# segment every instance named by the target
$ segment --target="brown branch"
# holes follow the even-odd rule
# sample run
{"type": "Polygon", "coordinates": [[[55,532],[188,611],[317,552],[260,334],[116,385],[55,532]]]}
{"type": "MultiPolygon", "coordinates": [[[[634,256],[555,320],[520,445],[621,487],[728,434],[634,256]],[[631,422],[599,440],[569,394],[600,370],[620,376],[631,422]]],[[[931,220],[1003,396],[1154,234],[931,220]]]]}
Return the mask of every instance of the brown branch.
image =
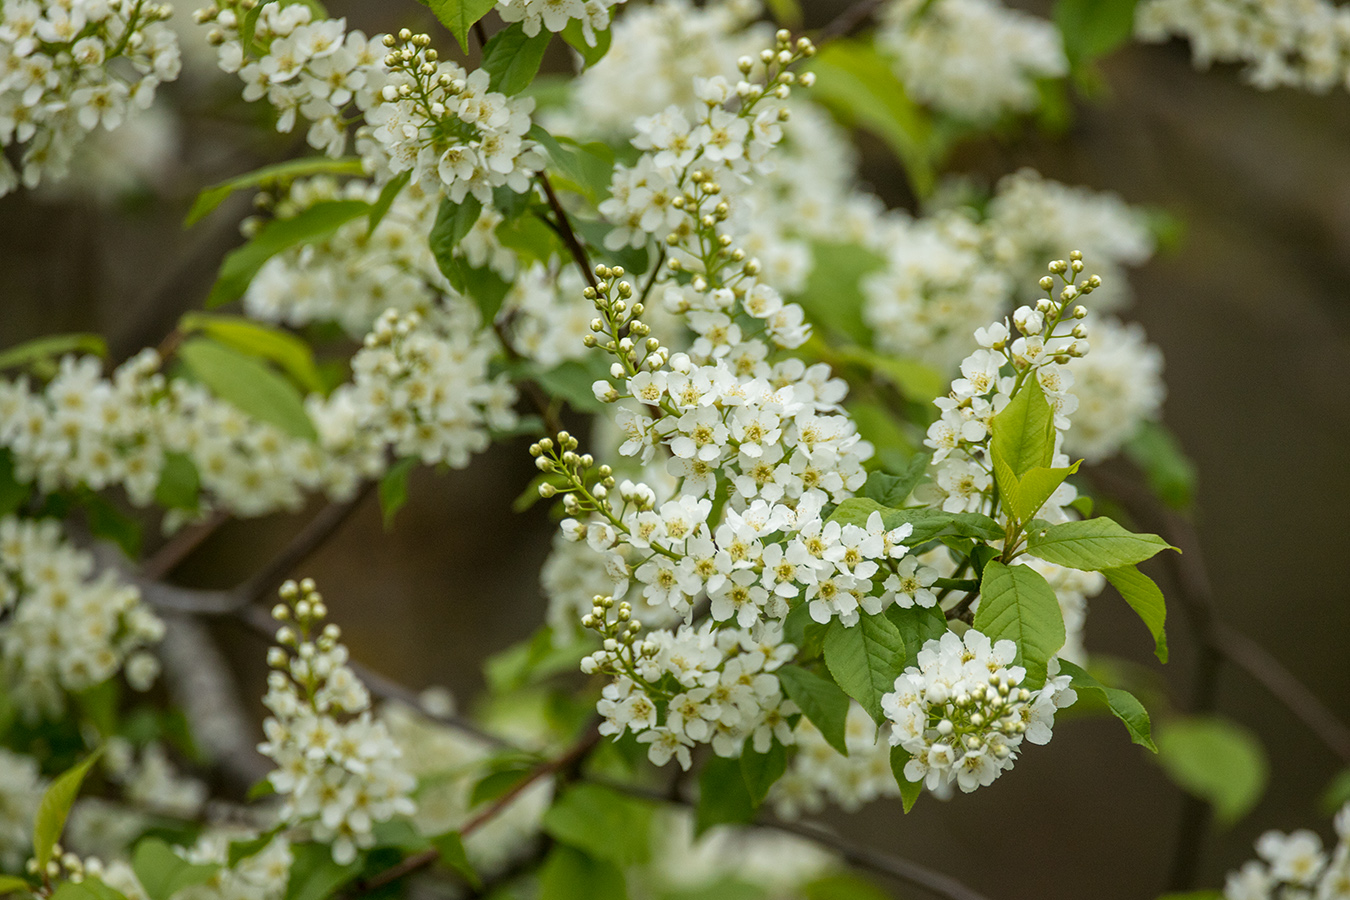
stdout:
{"type": "Polygon", "coordinates": [[[595,273],[585,249],[572,228],[570,220],[559,199],[546,173],[542,171],[536,175],[555,218],[551,223],[574,259],[588,284],[593,288],[597,288],[598,282],[595,273]]]}
{"type": "Polygon", "coordinates": [[[863,0],[848,7],[821,29],[813,40],[818,47],[829,41],[847,36],[863,25],[872,14],[883,5],[883,0],[863,0]]]}
{"type": "Polygon", "coordinates": [[[228,514],[218,510],[204,521],[183,528],[142,564],[140,569],[143,576],[152,580],[162,579],[170,573],[228,519],[228,514]]]}

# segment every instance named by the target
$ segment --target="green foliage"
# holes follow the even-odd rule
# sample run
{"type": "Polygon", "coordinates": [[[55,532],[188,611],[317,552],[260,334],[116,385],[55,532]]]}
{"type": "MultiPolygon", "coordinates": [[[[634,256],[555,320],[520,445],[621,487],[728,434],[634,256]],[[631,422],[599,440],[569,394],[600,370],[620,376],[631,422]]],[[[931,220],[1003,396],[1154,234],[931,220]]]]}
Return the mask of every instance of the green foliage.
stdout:
{"type": "Polygon", "coordinates": [[[846,740],[846,719],[849,707],[849,698],[840,687],[833,682],[810,671],[796,666],[783,665],[776,672],[784,692],[820,732],[827,743],[843,755],[848,756],[846,740]]]}
{"type": "Polygon", "coordinates": [[[26,880],[16,876],[0,874],[0,896],[5,896],[12,893],[23,892],[33,892],[33,886],[26,880]]]}
{"type": "Polygon", "coordinates": [[[1334,777],[1319,799],[1319,806],[1324,813],[1329,816],[1334,814],[1347,803],[1350,803],[1350,767],[1343,770],[1334,777]]]}
{"type": "Polygon", "coordinates": [[[738,760],[714,756],[705,763],[700,771],[698,801],[695,812],[695,833],[700,836],[711,827],[722,824],[741,824],[751,821],[755,813],[756,804],[749,791],[738,760]]]}
{"type": "MultiPolygon", "coordinates": [[[[429,236],[429,246],[440,270],[456,290],[463,293],[467,290],[467,262],[453,252],[471,230],[482,212],[482,203],[472,194],[466,194],[460,202],[454,202],[447,197],[441,200],[434,224],[429,236]]],[[[498,309],[487,310],[480,307],[486,321],[491,322],[498,309]]]]}
{"type": "MultiPolygon", "coordinates": [[[[1030,521],[1067,477],[1077,472],[1081,460],[1068,467],[1052,468],[1037,466],[1026,471],[1019,477],[1014,476],[1011,481],[1011,490],[1006,492],[1000,486],[1000,492],[1008,508],[1019,522],[1025,523],[1030,521]]],[[[1009,478],[1004,467],[1005,479],[1009,478]]]]}
{"type": "Polygon", "coordinates": [[[312,842],[291,844],[293,859],[284,900],[325,900],[334,896],[341,887],[356,878],[363,868],[360,857],[347,865],[340,865],[333,860],[331,850],[327,844],[312,842]]]}
{"type": "Polygon", "coordinates": [[[987,540],[997,540],[1004,537],[1004,531],[991,517],[977,513],[950,513],[929,508],[895,509],[884,507],[871,498],[857,497],[844,500],[829,517],[829,521],[864,526],[872,512],[880,512],[886,529],[893,529],[904,524],[911,524],[911,536],[905,540],[908,545],[915,546],[943,536],[954,536],[987,540]]]}
{"type": "Polygon", "coordinates": [[[116,543],[130,560],[139,558],[142,541],[142,528],[139,521],[126,513],[105,496],[86,489],[77,491],[76,502],[79,508],[83,510],[89,531],[94,537],[116,543]]]}
{"type": "Polygon", "coordinates": [[[266,262],[274,256],[298,245],[318,242],[335,232],[341,225],[370,212],[371,205],[361,200],[329,200],[318,202],[291,217],[274,219],[265,224],[249,242],[226,255],[206,302],[208,308],[220,306],[242,297],[253,278],[266,262]]]}
{"type": "Polygon", "coordinates": [[[528,137],[537,142],[550,159],[550,166],[559,176],[558,185],[578,193],[593,205],[598,205],[608,194],[614,163],[614,152],[606,145],[600,142],[582,144],[568,137],[555,137],[536,123],[530,130],[528,137]]]}
{"type": "Polygon", "coordinates": [[[811,246],[813,265],[804,288],[794,299],[801,305],[811,321],[827,330],[837,338],[843,338],[859,345],[871,345],[871,332],[862,317],[863,296],[860,285],[866,275],[885,268],[885,260],[878,254],[856,243],[816,241],[811,246]]]}
{"type": "Polygon", "coordinates": [[[305,409],[301,394],[290,382],[256,358],[210,338],[194,337],[183,343],[176,352],[190,373],[218,397],[256,419],[270,423],[292,436],[313,441],[318,437],[305,409]]]}
{"type": "Polygon", "coordinates": [[[1099,571],[1131,566],[1150,558],[1163,549],[1173,549],[1160,537],[1150,534],[1138,534],[1130,532],[1111,519],[1104,517],[1068,522],[1028,532],[1027,550],[1035,556],[1052,563],[1086,571],[1099,571]]]}
{"type": "Polygon", "coordinates": [[[470,29],[494,7],[496,0],[418,0],[431,9],[435,16],[454,36],[467,55],[469,49],[467,37],[470,29]]]}
{"type": "Polygon", "coordinates": [[[889,62],[879,55],[870,42],[840,38],[823,47],[809,65],[818,77],[810,96],[828,107],[847,125],[862,127],[882,139],[902,164],[914,193],[920,198],[928,197],[937,183],[933,164],[939,149],[932,123],[926,113],[910,99],[889,62]]]}
{"type": "Polygon", "coordinates": [[[16,477],[12,452],[7,448],[0,448],[0,516],[10,515],[18,510],[28,498],[31,492],[31,485],[19,482],[16,477]]]}
{"type": "Polygon", "coordinates": [[[802,892],[806,900],[890,900],[889,895],[871,882],[858,875],[842,871],[829,874],[815,879],[803,885],[802,892]]]}
{"type": "Polygon", "coordinates": [[[824,657],[827,666],[836,683],[851,697],[858,702],[879,725],[887,720],[880,705],[882,695],[893,692],[896,679],[901,673],[906,654],[904,642],[897,627],[885,616],[862,614],[857,624],[847,627],[836,619],[831,622],[825,636],[824,657]]]}
{"type": "Polygon", "coordinates": [[[106,358],[108,350],[105,339],[98,334],[73,333],[45,336],[25,342],[0,353],[0,370],[22,367],[34,367],[45,363],[49,365],[55,360],[67,354],[91,354],[106,358]]]}
{"type": "Polygon", "coordinates": [[[540,29],[534,37],[526,36],[522,23],[513,23],[495,34],[488,42],[483,51],[482,69],[488,72],[490,77],[489,88],[507,95],[515,95],[528,88],[538,71],[552,34],[546,29],[540,29]]]}
{"type": "Polygon", "coordinates": [[[1027,566],[1010,566],[994,561],[985,565],[981,586],[981,600],[973,626],[994,641],[1009,639],[1017,644],[1020,664],[1027,670],[1026,688],[1036,689],[1044,685],[1048,661],[1064,644],[1066,635],[1063,617],[1054,591],[1039,573],[1027,566]]]}
{"type": "Polygon", "coordinates": [[[942,394],[947,388],[947,381],[929,366],[911,359],[880,354],[862,347],[845,347],[835,353],[839,361],[859,365],[870,373],[890,382],[909,399],[925,403],[942,394]]]}
{"type": "Polygon", "coordinates": [[[1197,482],[1196,466],[1185,454],[1174,435],[1164,425],[1146,421],[1124,447],[1125,455],[1144,472],[1150,486],[1157,496],[1170,506],[1182,510],[1189,509],[1193,503],[1197,482]]]}
{"type": "Polygon", "coordinates": [[[898,474],[893,475],[880,471],[870,473],[860,494],[864,497],[873,500],[883,507],[897,507],[904,502],[926,473],[931,457],[931,453],[921,453],[913,456],[903,470],[898,474]]]}
{"type": "Polygon", "coordinates": [[[1229,826],[1247,814],[1261,798],[1268,779],[1268,766],[1262,746],[1251,732],[1225,718],[1196,716],[1167,721],[1159,730],[1156,738],[1160,762],[1169,776],[1181,787],[1211,804],[1218,821],[1229,826]]]}
{"type": "Polygon", "coordinates": [[[40,872],[52,858],[53,849],[64,828],[71,809],[86,775],[102,753],[101,748],[59,776],[48,787],[42,797],[36,814],[33,835],[34,856],[40,872]]]}
{"type": "Polygon", "coordinates": [[[368,216],[368,232],[374,232],[390,209],[394,201],[411,179],[411,169],[396,176],[384,185],[376,200],[371,206],[368,216]]]}
{"type": "MultiPolygon", "coordinates": [[[[583,783],[572,786],[553,804],[543,817],[543,827],[546,833],[562,843],[583,851],[594,858],[625,866],[643,863],[650,858],[652,810],[651,804],[600,785],[583,783]]],[[[735,779],[740,780],[739,767],[735,779]]]]}
{"type": "Polygon", "coordinates": [[[380,480],[378,486],[379,500],[385,529],[389,530],[397,513],[406,503],[408,496],[408,485],[411,472],[418,462],[416,458],[409,457],[400,460],[392,465],[380,480]]]}
{"type": "Polygon", "coordinates": [[[1156,753],[1158,749],[1152,738],[1150,718],[1146,709],[1133,695],[1124,690],[1103,685],[1084,670],[1070,661],[1060,659],[1061,673],[1071,676],[1073,689],[1081,695],[1091,695],[1102,702],[1125,725],[1133,742],[1156,753]]]}
{"type": "Polygon", "coordinates": [[[132,860],[132,868],[150,900],[168,900],[179,891],[188,887],[205,883],[223,868],[218,864],[192,864],[179,855],[164,841],[155,837],[148,837],[137,843],[132,860]]]}
{"type": "Polygon", "coordinates": [[[919,652],[928,641],[939,639],[947,629],[946,617],[939,607],[924,608],[917,606],[903,608],[897,605],[892,605],[885,610],[885,616],[897,629],[904,643],[905,655],[903,662],[899,666],[900,673],[910,666],[917,666],[917,656],[919,652]]]}
{"type": "Polygon", "coordinates": [[[1165,629],[1166,607],[1163,595],[1155,582],[1132,566],[1125,567],[1102,569],[1102,573],[1127,603],[1139,616],[1149,630],[1155,641],[1155,654],[1160,662],[1167,663],[1168,651],[1165,629]]]}
{"type": "Polygon", "coordinates": [[[239,316],[191,312],[181,317],[178,328],[185,334],[201,333],[244,353],[272,362],[282,369],[303,391],[321,393],[324,389],[324,382],[315,362],[313,351],[309,344],[295,335],[282,329],[239,316]]]}
{"type": "Polygon", "coordinates": [[[184,227],[190,227],[218,207],[235,191],[256,187],[280,187],[299,177],[320,174],[361,176],[365,173],[360,159],[353,157],[334,159],[326,157],[306,157],[266,166],[209,187],[201,191],[195,200],[184,222],[184,227]]]}
{"type": "Polygon", "coordinates": [[[535,371],[532,377],[547,394],[564,400],[574,409],[580,412],[598,413],[610,407],[596,398],[592,386],[595,381],[605,379],[607,374],[603,357],[593,354],[583,360],[569,360],[551,369],[535,371]]]}
{"type": "Polygon", "coordinates": [[[1128,41],[1133,34],[1134,12],[1138,0],[1057,0],[1054,9],[1054,20],[1063,35],[1066,54],[1072,67],[1076,69],[1114,50],[1128,41]]]}
{"type": "Polygon", "coordinates": [[[57,885],[49,900],[127,900],[126,896],[97,878],[87,877],[79,882],[65,881],[57,885]]]}
{"type": "Polygon", "coordinates": [[[453,830],[432,838],[431,842],[438,852],[440,863],[460,875],[475,890],[482,890],[482,881],[468,860],[461,834],[453,830]]]}
{"type": "Polygon", "coordinates": [[[622,870],[611,861],[595,858],[566,845],[558,845],[551,850],[540,871],[538,900],[627,900],[627,891],[622,870]]]}
{"type": "Polygon", "coordinates": [[[1030,376],[1003,410],[992,418],[990,443],[995,479],[1003,506],[1020,522],[1026,522],[1069,472],[1049,468],[1053,457],[1055,433],[1053,412],[1037,379],[1030,376]],[[1030,483],[1024,491],[1022,484],[1023,477],[1029,477],[1030,483]],[[1029,508],[1031,512],[1024,515],[1021,511],[1029,508]]]}
{"type": "Polygon", "coordinates": [[[555,632],[546,625],[527,638],[488,658],[484,665],[484,673],[490,690],[495,694],[509,694],[561,672],[575,672],[579,660],[593,649],[585,640],[555,643],[555,632]]]}
{"type": "Polygon", "coordinates": [[[922,782],[911,782],[904,776],[904,768],[912,756],[899,745],[893,745],[890,750],[889,761],[892,773],[900,790],[904,812],[909,813],[922,792],[922,782]]]}
{"type": "Polygon", "coordinates": [[[166,509],[179,509],[192,510],[197,508],[200,490],[200,475],[190,457],[185,454],[177,452],[170,452],[165,454],[159,482],[155,491],[155,502],[166,509]]]}
{"type": "Polygon", "coordinates": [[[608,29],[594,32],[595,45],[591,46],[586,41],[583,27],[580,19],[571,19],[560,34],[565,41],[580,54],[585,68],[589,68],[599,62],[608,52],[612,43],[612,31],[608,29]]]}
{"type": "Polygon", "coordinates": [[[763,753],[756,752],[750,742],[746,743],[740,758],[741,772],[749,795],[755,805],[761,804],[772,786],[786,771],[788,760],[786,750],[777,739],[773,739],[768,750],[763,753]]]}

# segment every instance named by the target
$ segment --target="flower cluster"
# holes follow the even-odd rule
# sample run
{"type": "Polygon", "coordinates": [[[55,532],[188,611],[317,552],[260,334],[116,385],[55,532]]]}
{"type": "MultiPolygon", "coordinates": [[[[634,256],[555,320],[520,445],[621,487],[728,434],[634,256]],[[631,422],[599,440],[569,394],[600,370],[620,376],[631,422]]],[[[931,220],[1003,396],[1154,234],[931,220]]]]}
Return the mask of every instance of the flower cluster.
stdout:
{"type": "Polygon", "coordinates": [[[574,21],[579,21],[584,41],[590,47],[596,46],[595,32],[608,29],[613,8],[626,0],[498,0],[497,11],[503,21],[510,23],[521,22],[524,33],[531,38],[539,34],[541,26],[551,32],[562,32],[574,21]]]}
{"type": "Polygon", "coordinates": [[[889,743],[879,739],[877,726],[862,707],[853,702],[847,714],[845,736],[848,756],[842,755],[826,741],[817,728],[804,716],[795,729],[796,752],[785,775],[772,787],[769,799],[777,816],[794,820],[805,813],[820,813],[828,800],[851,812],[876,799],[899,796],[899,788],[891,768],[889,743]]]}
{"type": "Polygon", "coordinates": [[[1065,436],[1065,451],[1093,462],[1108,458],[1133,436],[1140,422],[1158,419],[1165,393],[1162,375],[1163,361],[1161,352],[1148,342],[1142,327],[1134,323],[1125,324],[1111,317],[1094,317],[1090,319],[1093,335],[1092,352],[1071,362],[1069,367],[1074,376],[1073,392],[1079,402],[1074,414],[1073,427],[1065,436]]]}
{"type": "Polygon", "coordinates": [[[372,718],[369,693],[347,665],[348,653],[336,624],[322,624],[328,611],[312,580],[285,583],[279,591],[284,602],[273,609],[273,617],[283,623],[276,635],[278,645],[269,652],[270,673],[264,703],[271,714],[264,722],[266,740],[258,749],[278,765],[268,779],[283,800],[278,817],[288,827],[305,826],[318,841],[331,844],[334,861],[344,866],[354,860],[359,849],[374,845],[373,825],[416,811],[409,795],[415,783],[399,764],[399,750],[384,724],[372,718]]]}
{"type": "MultiPolygon", "coordinates": [[[[159,84],[176,79],[181,66],[176,34],[165,24],[172,7],[138,0],[5,0],[0,6],[0,148],[24,144],[21,175],[23,184],[31,189],[44,179],[64,178],[79,144],[95,129],[116,130],[129,115],[149,107],[159,84]]],[[[0,195],[15,189],[20,177],[9,160],[0,155],[0,195]]]]}
{"type": "Polygon", "coordinates": [[[1331,851],[1325,850],[1319,835],[1309,830],[1301,830],[1288,834],[1268,831],[1257,840],[1256,849],[1260,859],[1250,861],[1228,875],[1224,890],[1225,900],[1343,900],[1350,897],[1350,803],[1336,815],[1335,824],[1338,842],[1331,851]]]}
{"type": "Polygon", "coordinates": [[[238,832],[222,829],[211,829],[204,833],[191,848],[179,852],[188,862],[196,864],[218,864],[225,866],[204,883],[183,888],[178,894],[183,900],[281,900],[285,895],[293,859],[289,841],[284,835],[276,836],[257,852],[228,865],[231,842],[249,840],[257,836],[249,832],[238,832]]]}
{"type": "Polygon", "coordinates": [[[1246,76],[1257,88],[1295,87],[1321,93],[1339,84],[1350,86],[1350,9],[1325,0],[1145,0],[1135,13],[1135,33],[1139,40],[1161,42],[1175,35],[1190,40],[1195,66],[1206,69],[1213,63],[1244,63],[1246,76]]]}
{"type": "Polygon", "coordinates": [[[708,743],[719,756],[736,757],[747,743],[758,752],[767,752],[773,740],[790,745],[793,735],[787,719],[799,710],[783,696],[779,681],[771,674],[796,653],[794,645],[782,643],[781,630],[763,629],[758,637],[736,628],[715,629],[710,622],[697,628],[686,625],[674,631],[658,630],[640,639],[641,623],[632,617],[628,603],[597,595],[592,612],[583,619],[583,625],[600,633],[604,645],[581,662],[583,672],[609,674],[615,679],[605,687],[597,708],[604,719],[599,732],[617,737],[632,730],[640,743],[649,744],[649,760],[663,766],[673,758],[686,770],[691,764],[690,750],[695,744],[708,743]]]}
{"type": "Polygon", "coordinates": [[[891,723],[891,742],[910,755],[903,772],[907,781],[924,783],[930,791],[950,790],[953,783],[965,793],[990,784],[1004,771],[1011,768],[1023,739],[1039,745],[1050,741],[1055,711],[1077,700],[1068,676],[1057,676],[1058,662],[1051,661],[1049,678],[1043,688],[1033,691],[1020,686],[1027,675],[1023,668],[1012,664],[1018,648],[1007,639],[992,645],[988,637],[971,628],[962,638],[950,631],[924,645],[917,658],[918,667],[910,667],[896,680],[895,691],[882,696],[882,708],[891,723]]]}
{"type": "Polygon", "coordinates": [[[897,75],[914,98],[959,119],[985,125],[1007,112],[1027,112],[1038,105],[1037,80],[1064,76],[1069,71],[1060,33],[1052,23],[1007,7],[995,0],[894,0],[884,8],[877,44],[894,57],[897,75]]]}
{"type": "Polygon", "coordinates": [[[67,545],[56,520],[23,520],[11,516],[0,519],[0,652],[8,697],[29,718],[58,715],[65,709],[65,696],[100,684],[124,669],[129,683],[138,690],[147,690],[158,673],[158,662],[144,649],[162,638],[163,625],[141,601],[137,588],[119,582],[110,571],[94,576],[94,556],[67,545]]]}

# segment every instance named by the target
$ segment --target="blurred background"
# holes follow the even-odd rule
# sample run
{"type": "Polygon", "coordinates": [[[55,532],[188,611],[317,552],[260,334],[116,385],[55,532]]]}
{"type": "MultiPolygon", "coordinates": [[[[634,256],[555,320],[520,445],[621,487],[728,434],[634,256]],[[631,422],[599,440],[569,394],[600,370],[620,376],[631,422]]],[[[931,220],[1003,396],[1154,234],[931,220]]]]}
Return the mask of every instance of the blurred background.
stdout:
{"type": "MultiPolygon", "coordinates": [[[[1232,70],[1193,71],[1185,45],[1130,46],[1104,61],[1104,85],[1089,102],[1075,97],[1073,121],[1062,134],[1040,135],[1032,128],[958,148],[950,168],[990,182],[1025,165],[1063,182],[1117,191],[1128,201],[1164,209],[1184,226],[1178,243],[1132,274],[1136,317],[1167,356],[1166,420],[1201,473],[1193,516],[1212,583],[1217,616],[1259,641],[1344,720],[1350,722],[1350,449],[1350,95],[1254,91],[1232,70]]],[[[293,137],[256,128],[233,80],[214,80],[208,58],[165,91],[192,113],[136,150],[152,189],[114,200],[75,188],[0,199],[0,349],[53,331],[97,331],[107,336],[117,361],[163,338],[183,311],[200,307],[223,253],[240,241],[236,222],[249,209],[243,196],[190,231],[180,223],[199,187],[300,151],[293,137]]],[[[479,691],[483,658],[532,632],[544,613],[536,579],[554,528],[540,507],[520,516],[509,509],[534,473],[524,443],[499,447],[459,473],[415,472],[410,502],[387,532],[373,497],[303,569],[320,583],[359,660],[412,686],[444,685],[466,701],[479,691]]],[[[997,786],[944,804],[927,798],[907,817],[896,802],[826,817],[843,833],[951,873],[993,898],[1147,898],[1163,890],[1183,797],[1112,719],[1064,721],[1050,746],[1030,750],[997,786]]],[[[1218,887],[1226,871],[1252,856],[1252,841],[1265,829],[1326,828],[1316,800],[1340,766],[1335,756],[1251,679],[1225,666],[1219,680],[1218,709],[1257,732],[1272,761],[1269,788],[1255,812],[1230,829],[1212,831],[1201,851],[1200,884],[1218,887]]],[[[1171,664],[1158,666],[1138,623],[1123,604],[1102,598],[1090,609],[1086,646],[1154,670],[1182,710],[1189,704],[1195,655],[1184,613],[1171,607],[1171,664]]],[[[312,514],[228,524],[177,571],[179,582],[227,588],[251,573],[312,514]]],[[[892,206],[912,202],[888,152],[862,135],[865,180],[892,206]]],[[[263,645],[223,625],[217,637],[260,693],[263,645]]],[[[386,3],[330,2],[330,11],[372,31],[391,27],[386,3]]],[[[827,21],[837,11],[823,2],[807,8],[808,26],[827,21]]],[[[431,24],[411,2],[398,6],[410,26],[431,24]]],[[[1168,592],[1167,572],[1150,569],[1168,592]]]]}

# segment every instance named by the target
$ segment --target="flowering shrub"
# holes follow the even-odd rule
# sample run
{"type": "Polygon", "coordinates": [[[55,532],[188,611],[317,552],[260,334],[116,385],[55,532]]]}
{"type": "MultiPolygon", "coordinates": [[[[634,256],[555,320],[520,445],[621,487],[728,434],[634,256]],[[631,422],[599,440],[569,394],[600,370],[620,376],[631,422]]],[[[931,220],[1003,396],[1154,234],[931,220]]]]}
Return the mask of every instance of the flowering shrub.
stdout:
{"type": "MultiPolygon", "coordinates": [[[[801,14],[792,3],[574,0],[425,0],[460,45],[407,28],[368,37],[312,0],[216,0],[172,32],[169,7],[136,0],[5,0],[0,6],[0,146],[0,193],[62,178],[91,132],[115,130],[180,71],[180,41],[206,48],[231,99],[280,133],[305,128],[305,154],[201,190],[190,225],[242,190],[256,200],[207,297],[158,344],[114,365],[96,336],[55,335],[0,351],[0,892],[60,900],[306,900],[435,892],[456,896],[867,897],[874,887],[842,873],[849,861],[958,898],[975,894],[922,864],[862,853],[802,817],[894,797],[904,808],[986,790],[1053,737],[1057,712],[1113,715],[1175,782],[1231,821],[1259,799],[1266,763],[1248,733],[1219,716],[1177,714],[1136,671],[1100,663],[1082,637],[1086,615],[1109,584],[1142,623],[1160,664],[1168,661],[1167,602],[1146,568],[1178,562],[1177,535],[1136,531],[1133,521],[1174,521],[1176,474],[1190,468],[1161,423],[1163,356],[1129,315],[1128,271],[1156,252],[1158,218],[1111,195],[1015,170],[983,192],[942,173],[959,141],[1027,123],[1092,76],[1093,59],[1130,37],[1188,36],[1198,61],[1242,61],[1256,85],[1324,88],[1344,75],[1334,5],[1060,0],[1054,23],[991,0],[866,1],[812,34],[775,26],[801,14]],[[524,434],[537,473],[517,505],[547,504],[558,525],[540,580],[549,608],[532,637],[487,661],[485,695],[466,716],[446,692],[408,690],[357,661],[313,580],[283,580],[374,489],[387,522],[400,513],[416,466],[457,469],[524,434]],[[315,496],[329,505],[276,560],[231,591],[192,590],[174,582],[174,567],[222,522],[302,509],[315,496]],[[199,619],[229,617],[269,641],[260,742],[199,619]],[[876,132],[902,163],[917,208],[892,210],[862,186],[850,125],[876,132]],[[1096,467],[1124,453],[1145,470],[1132,496],[1096,467]],[[541,74],[550,46],[567,51],[575,77],[541,74]]],[[[1312,832],[1265,835],[1224,896],[1348,898],[1347,807],[1335,819],[1341,844],[1327,853],[1312,832]]],[[[1284,698],[1304,688],[1269,660],[1249,670],[1284,698]]],[[[1302,694],[1292,708],[1324,735],[1337,727],[1302,694]]]]}

